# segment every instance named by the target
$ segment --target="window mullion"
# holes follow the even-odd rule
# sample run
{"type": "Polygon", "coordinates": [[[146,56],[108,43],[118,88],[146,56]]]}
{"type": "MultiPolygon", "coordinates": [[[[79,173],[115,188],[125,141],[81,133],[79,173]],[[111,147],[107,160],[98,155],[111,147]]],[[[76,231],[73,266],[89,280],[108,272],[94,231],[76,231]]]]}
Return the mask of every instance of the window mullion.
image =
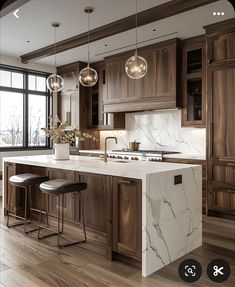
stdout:
{"type": "Polygon", "coordinates": [[[23,129],[24,139],[23,143],[24,147],[28,148],[28,95],[28,75],[27,73],[23,76],[25,77],[24,82],[25,87],[24,100],[24,106],[23,110],[24,116],[24,124],[23,129]]]}

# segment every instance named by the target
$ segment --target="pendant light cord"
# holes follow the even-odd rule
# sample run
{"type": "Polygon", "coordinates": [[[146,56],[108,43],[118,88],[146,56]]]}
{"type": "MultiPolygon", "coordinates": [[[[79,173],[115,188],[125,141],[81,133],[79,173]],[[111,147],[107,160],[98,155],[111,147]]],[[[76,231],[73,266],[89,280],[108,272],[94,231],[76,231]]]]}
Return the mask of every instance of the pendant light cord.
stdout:
{"type": "Polygon", "coordinates": [[[137,53],[137,41],[138,43],[137,30],[138,25],[137,22],[138,24],[137,15],[137,0],[136,1],[136,13],[135,18],[136,32],[136,55],[137,53]]]}
{"type": "Polygon", "coordinates": [[[89,68],[90,58],[90,12],[88,12],[88,66],[89,68]]]}
{"type": "Polygon", "coordinates": [[[56,39],[57,41],[56,36],[56,31],[57,27],[55,27],[54,36],[55,43],[54,47],[55,59],[55,75],[57,72],[56,64],[57,66],[56,57],[56,39]]]}

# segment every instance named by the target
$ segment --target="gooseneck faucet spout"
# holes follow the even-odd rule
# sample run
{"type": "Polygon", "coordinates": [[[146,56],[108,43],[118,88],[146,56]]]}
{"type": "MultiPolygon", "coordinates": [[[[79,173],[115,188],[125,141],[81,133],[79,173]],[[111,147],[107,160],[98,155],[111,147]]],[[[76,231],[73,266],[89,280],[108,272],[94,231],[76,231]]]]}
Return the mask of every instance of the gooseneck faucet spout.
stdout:
{"type": "Polygon", "coordinates": [[[117,144],[117,138],[115,137],[106,137],[105,140],[105,149],[104,158],[104,162],[107,162],[107,157],[108,159],[107,152],[107,140],[110,139],[114,139],[116,144],[117,144]]]}

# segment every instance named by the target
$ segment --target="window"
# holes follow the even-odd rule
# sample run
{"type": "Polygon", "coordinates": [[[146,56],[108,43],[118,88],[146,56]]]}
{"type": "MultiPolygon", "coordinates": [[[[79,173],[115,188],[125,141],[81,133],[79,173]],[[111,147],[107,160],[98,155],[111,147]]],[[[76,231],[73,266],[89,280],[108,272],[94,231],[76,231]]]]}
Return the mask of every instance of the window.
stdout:
{"type": "Polygon", "coordinates": [[[49,142],[41,128],[46,126],[48,117],[51,113],[50,109],[51,105],[51,97],[46,87],[46,79],[48,75],[25,71],[12,69],[7,67],[0,67],[0,149],[41,148],[49,148],[49,142]]]}

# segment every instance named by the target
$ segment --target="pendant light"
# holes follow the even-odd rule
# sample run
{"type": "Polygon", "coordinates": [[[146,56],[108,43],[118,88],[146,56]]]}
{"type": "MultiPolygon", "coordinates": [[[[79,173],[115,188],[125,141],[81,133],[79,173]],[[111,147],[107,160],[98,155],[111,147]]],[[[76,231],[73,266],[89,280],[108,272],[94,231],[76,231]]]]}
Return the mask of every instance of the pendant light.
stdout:
{"type": "Polygon", "coordinates": [[[55,72],[47,78],[47,88],[52,92],[58,92],[62,90],[64,86],[64,82],[63,78],[59,75],[57,74],[56,67],[56,30],[60,25],[61,24],[57,22],[53,22],[51,26],[55,28],[55,47],[54,51],[55,57],[55,72]]]}
{"type": "Polygon", "coordinates": [[[135,54],[127,60],[127,61],[125,65],[125,71],[128,77],[132,79],[140,79],[144,77],[147,72],[148,66],[146,60],[142,57],[138,55],[137,48],[137,25],[137,0],[136,1],[136,13],[135,17],[136,27],[136,43],[135,54]]]}
{"type": "Polygon", "coordinates": [[[86,67],[80,71],[79,76],[79,81],[81,84],[82,85],[86,87],[91,87],[95,85],[97,83],[98,79],[98,75],[95,69],[91,68],[90,65],[90,51],[89,47],[90,37],[89,33],[90,27],[90,13],[94,12],[93,11],[93,7],[86,7],[84,10],[84,12],[88,14],[88,62],[87,67],[86,67]]]}

